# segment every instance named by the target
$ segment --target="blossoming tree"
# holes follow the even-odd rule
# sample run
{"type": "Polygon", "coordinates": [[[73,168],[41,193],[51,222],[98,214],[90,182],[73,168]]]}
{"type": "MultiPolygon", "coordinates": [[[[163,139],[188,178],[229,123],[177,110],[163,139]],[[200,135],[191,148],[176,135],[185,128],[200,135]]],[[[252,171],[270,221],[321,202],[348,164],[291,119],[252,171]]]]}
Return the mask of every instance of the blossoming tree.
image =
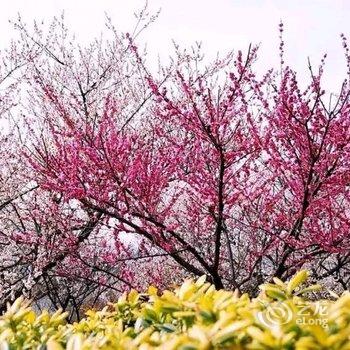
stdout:
{"type": "MultiPolygon", "coordinates": [[[[35,42],[44,52],[29,61],[22,80],[28,88],[21,121],[21,130],[30,140],[22,150],[21,162],[27,161],[31,170],[27,180],[38,186],[23,203],[21,211],[22,231],[15,225],[8,234],[16,246],[34,249],[35,253],[27,262],[31,267],[32,283],[46,282],[47,290],[58,288],[63,279],[85,288],[97,298],[110,290],[118,292],[131,287],[142,288],[147,281],[164,286],[187,274],[205,275],[219,288],[226,286],[243,290],[252,289],[272,275],[288,277],[298,268],[308,266],[318,278],[334,277],[344,289],[348,287],[350,215],[349,211],[350,129],[349,80],[345,80],[339,93],[328,102],[321,82],[324,66],[324,58],[316,72],[309,68],[310,84],[304,89],[299,86],[295,72],[282,62],[280,70],[272,70],[260,77],[254,68],[258,47],[250,47],[245,53],[238,51],[205,66],[199,50],[181,52],[177,47],[175,58],[168,67],[162,67],[156,75],[148,69],[144,54],[137,50],[134,36],[118,34],[112,27],[113,40],[97,41],[84,49],[70,40],[67,29],[58,21],[45,41],[40,30],[32,35],[19,23],[18,28],[27,42],[35,42]]],[[[343,40],[348,66],[349,60],[347,44],[344,36],[343,40]]],[[[282,61],[284,44],[281,40],[282,61]]]]}

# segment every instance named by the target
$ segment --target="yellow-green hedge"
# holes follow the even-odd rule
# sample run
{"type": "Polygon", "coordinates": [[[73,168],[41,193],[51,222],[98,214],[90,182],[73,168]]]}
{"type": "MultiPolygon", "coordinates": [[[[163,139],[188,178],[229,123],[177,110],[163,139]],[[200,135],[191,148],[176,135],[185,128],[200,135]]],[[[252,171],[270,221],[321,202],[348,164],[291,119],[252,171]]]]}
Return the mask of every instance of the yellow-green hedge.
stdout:
{"type": "Polygon", "coordinates": [[[51,315],[45,312],[37,316],[26,301],[18,299],[0,319],[0,349],[40,349],[55,350],[67,348],[71,350],[90,349],[143,349],[162,349],[166,350],[177,349],[185,350],[208,349],[285,349],[311,350],[316,349],[350,350],[350,293],[346,292],[339,296],[334,295],[328,300],[321,299],[310,301],[307,295],[320,289],[319,285],[305,286],[308,275],[307,271],[301,271],[286,283],[274,278],[274,282],[260,286],[261,292],[257,298],[252,299],[246,294],[240,295],[236,292],[216,289],[202,277],[195,281],[187,280],[177,289],[160,293],[152,286],[146,294],[140,294],[134,291],[124,295],[115,303],[110,304],[100,311],[88,311],[85,318],[78,323],[70,324],[65,323],[65,314],[59,311],[51,315]]]}

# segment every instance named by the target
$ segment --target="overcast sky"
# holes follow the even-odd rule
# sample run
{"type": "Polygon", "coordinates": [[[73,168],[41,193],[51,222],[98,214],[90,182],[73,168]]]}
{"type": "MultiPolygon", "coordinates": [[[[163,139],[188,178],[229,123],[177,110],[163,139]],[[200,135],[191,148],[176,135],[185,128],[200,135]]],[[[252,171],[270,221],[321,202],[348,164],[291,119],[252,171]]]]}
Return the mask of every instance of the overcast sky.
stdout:
{"type": "MultiPolygon", "coordinates": [[[[151,12],[161,8],[161,13],[157,21],[142,36],[142,41],[147,42],[149,51],[154,58],[159,53],[161,57],[167,57],[172,44],[170,39],[174,39],[180,44],[189,45],[195,41],[202,41],[204,50],[210,56],[214,56],[218,51],[224,53],[231,49],[246,49],[250,43],[261,43],[259,69],[268,68],[278,62],[278,23],[282,19],[285,24],[286,54],[287,61],[304,77],[307,70],[307,56],[317,65],[323,53],[328,52],[326,75],[327,90],[337,91],[346,70],[339,34],[344,33],[350,37],[350,0],[205,0],[148,0],[151,12]]],[[[3,2],[0,14],[0,42],[4,43],[10,35],[8,19],[14,18],[19,11],[25,20],[44,19],[48,21],[55,15],[59,15],[63,9],[69,24],[80,39],[86,41],[100,33],[104,29],[105,11],[111,16],[116,27],[121,30],[131,30],[134,22],[133,12],[141,8],[144,0],[13,0],[3,2]]]]}

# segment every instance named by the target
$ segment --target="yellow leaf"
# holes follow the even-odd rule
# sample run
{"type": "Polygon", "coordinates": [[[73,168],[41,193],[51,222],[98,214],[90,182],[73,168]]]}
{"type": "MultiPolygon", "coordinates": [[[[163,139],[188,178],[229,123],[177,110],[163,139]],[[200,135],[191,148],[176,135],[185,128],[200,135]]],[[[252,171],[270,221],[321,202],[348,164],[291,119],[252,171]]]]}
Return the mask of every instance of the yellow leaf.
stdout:
{"type": "Polygon", "coordinates": [[[67,343],[66,349],[69,350],[81,350],[83,342],[83,336],[80,334],[73,334],[69,339],[67,343]]]}
{"type": "Polygon", "coordinates": [[[57,341],[53,340],[49,340],[46,345],[47,349],[48,350],[63,350],[63,348],[57,341]]]}
{"type": "Polygon", "coordinates": [[[287,291],[289,294],[291,293],[299,286],[304,282],[306,281],[309,276],[309,272],[306,270],[301,270],[289,281],[287,287],[287,291]]]}

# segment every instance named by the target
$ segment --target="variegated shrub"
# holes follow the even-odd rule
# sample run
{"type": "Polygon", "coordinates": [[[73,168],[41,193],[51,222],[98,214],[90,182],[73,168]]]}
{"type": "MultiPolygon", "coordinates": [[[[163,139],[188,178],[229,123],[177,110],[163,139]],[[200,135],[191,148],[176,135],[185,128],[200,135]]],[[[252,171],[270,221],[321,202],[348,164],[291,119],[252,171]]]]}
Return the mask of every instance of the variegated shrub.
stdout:
{"type": "Polygon", "coordinates": [[[45,311],[39,315],[35,314],[28,301],[19,298],[0,319],[0,349],[41,349],[54,350],[65,349],[74,350],[111,349],[140,350],[161,349],[201,350],[218,349],[284,349],[311,350],[315,349],[342,350],[350,350],[350,292],[345,292],[340,297],[331,292],[329,299],[316,298],[321,287],[317,285],[307,286],[308,271],[300,271],[288,283],[276,278],[272,282],[262,285],[260,294],[255,298],[251,298],[246,294],[240,295],[237,291],[217,290],[202,277],[195,281],[187,280],[178,288],[172,291],[159,292],[155,287],[149,287],[147,293],[142,294],[135,291],[125,294],[115,303],[111,303],[99,311],[89,310],[82,321],[71,324],[65,322],[65,313],[58,311],[51,315],[45,311]],[[309,299],[312,292],[314,297],[309,299]]]}

